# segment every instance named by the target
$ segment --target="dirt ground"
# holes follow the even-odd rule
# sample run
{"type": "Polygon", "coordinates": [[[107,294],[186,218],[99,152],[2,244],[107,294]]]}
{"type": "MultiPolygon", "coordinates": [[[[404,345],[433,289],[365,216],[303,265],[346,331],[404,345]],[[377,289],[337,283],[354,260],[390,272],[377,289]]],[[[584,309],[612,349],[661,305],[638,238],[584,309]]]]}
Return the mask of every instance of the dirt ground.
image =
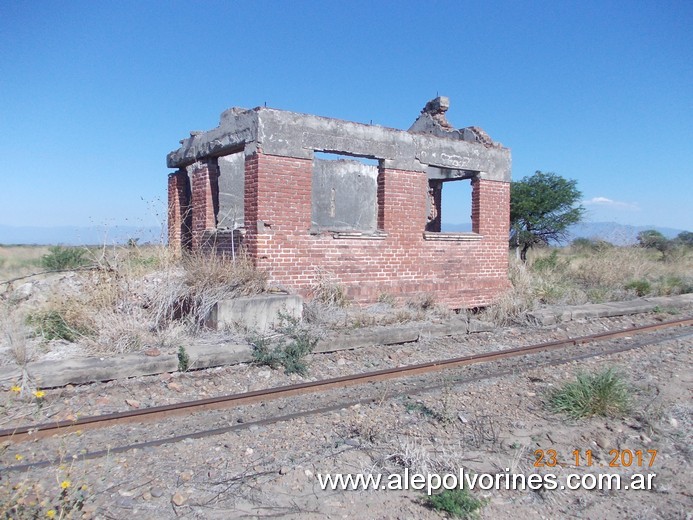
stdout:
{"type": "MultiPolygon", "coordinates": [[[[367,518],[380,519],[445,518],[445,514],[428,508],[424,490],[322,491],[317,476],[324,473],[405,474],[421,473],[458,474],[462,467],[469,474],[555,474],[559,485],[556,490],[473,490],[472,495],[485,501],[479,518],[629,518],[658,519],[693,518],[691,490],[692,406],[691,338],[687,337],[615,355],[599,357],[550,368],[535,368],[508,376],[471,383],[444,385],[443,389],[409,397],[388,397],[395,392],[377,390],[375,403],[345,407],[328,413],[176,443],[115,454],[90,461],[70,460],[74,446],[87,446],[86,439],[96,439],[98,446],[89,445],[92,450],[184,431],[179,423],[131,425],[122,431],[85,432],[65,440],[12,445],[0,450],[0,465],[7,466],[62,455],[62,464],[18,473],[2,472],[2,508],[14,500],[37,501],[41,519],[54,504],[74,504],[84,494],[84,508],[74,518],[367,518]],[[573,420],[545,411],[546,392],[581,372],[593,372],[611,366],[625,376],[631,388],[632,410],[622,417],[573,420]],[[634,474],[654,474],[651,490],[560,490],[568,474],[620,474],[624,483],[634,474]],[[627,467],[608,467],[614,456],[625,457],[640,450],[644,456],[627,467]],[[543,450],[547,461],[555,449],[557,466],[536,468],[537,450],[543,450]],[[586,450],[591,450],[593,467],[585,467],[586,450]],[[579,450],[581,466],[575,467],[574,450],[579,450]]],[[[0,397],[3,407],[0,427],[40,420],[101,413],[284,384],[301,379],[262,367],[238,366],[181,374],[172,374],[51,390],[43,397],[21,401],[9,390],[0,397]]],[[[509,328],[490,333],[426,341],[413,344],[311,356],[311,379],[417,362],[420,357],[428,359],[522,344],[661,320],[661,316],[650,314],[636,317],[604,319],[569,324],[546,330],[509,328]]],[[[249,423],[263,415],[263,407],[218,412],[214,420],[228,425],[249,423]]],[[[265,416],[291,411],[299,400],[265,407],[265,416]]],[[[191,420],[200,428],[210,427],[208,415],[199,414],[191,420]]],[[[319,407],[327,398],[312,395],[307,402],[319,407]]]]}

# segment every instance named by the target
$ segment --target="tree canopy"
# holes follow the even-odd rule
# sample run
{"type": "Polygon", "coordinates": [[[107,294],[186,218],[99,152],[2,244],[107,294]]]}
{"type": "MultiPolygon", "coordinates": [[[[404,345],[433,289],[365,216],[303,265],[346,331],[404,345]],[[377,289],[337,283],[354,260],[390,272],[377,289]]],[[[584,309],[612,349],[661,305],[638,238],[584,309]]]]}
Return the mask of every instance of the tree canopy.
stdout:
{"type": "Polygon", "coordinates": [[[661,252],[665,254],[668,249],[670,249],[671,245],[670,241],[660,232],[653,229],[640,231],[637,236],[638,243],[641,247],[659,250],[661,252]]]}
{"type": "Polygon", "coordinates": [[[581,192],[576,188],[577,181],[566,179],[554,173],[537,171],[533,175],[511,183],[510,218],[511,230],[511,245],[520,248],[522,261],[526,261],[526,254],[530,248],[540,244],[548,244],[551,240],[560,242],[568,237],[568,227],[580,221],[585,211],[581,205],[576,205],[581,197],[581,192]]]}

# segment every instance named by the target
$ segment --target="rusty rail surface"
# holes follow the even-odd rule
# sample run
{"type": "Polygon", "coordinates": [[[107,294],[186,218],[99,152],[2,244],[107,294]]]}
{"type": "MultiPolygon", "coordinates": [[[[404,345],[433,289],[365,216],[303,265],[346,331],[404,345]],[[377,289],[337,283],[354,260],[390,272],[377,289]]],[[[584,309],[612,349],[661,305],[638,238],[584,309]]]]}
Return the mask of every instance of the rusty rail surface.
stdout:
{"type": "Polygon", "coordinates": [[[227,408],[284,398],[301,394],[315,393],[320,391],[413,376],[471,364],[483,363],[555,350],[572,346],[613,339],[669,328],[693,325],[693,317],[655,324],[548,342],[487,353],[459,357],[315,381],[270,388],[261,390],[184,402],[174,404],[86,417],[71,421],[67,420],[0,430],[0,441],[18,442],[43,438],[57,434],[64,434],[81,430],[105,427],[113,425],[161,419],[177,415],[189,414],[202,411],[227,408]]]}

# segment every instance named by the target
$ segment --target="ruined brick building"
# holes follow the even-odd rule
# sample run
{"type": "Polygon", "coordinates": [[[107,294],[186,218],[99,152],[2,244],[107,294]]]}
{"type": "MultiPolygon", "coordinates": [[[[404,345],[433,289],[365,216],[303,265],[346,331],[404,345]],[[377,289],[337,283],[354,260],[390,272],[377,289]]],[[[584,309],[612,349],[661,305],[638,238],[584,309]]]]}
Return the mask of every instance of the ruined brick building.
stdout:
{"type": "Polygon", "coordinates": [[[453,308],[486,306],[507,287],[509,213],[510,151],[494,142],[478,127],[455,129],[446,121],[447,98],[441,96],[429,102],[408,131],[259,107],[250,110],[233,108],[223,113],[218,127],[205,132],[193,132],[167,158],[168,167],[177,169],[168,178],[169,216],[169,246],[176,249],[214,246],[221,251],[237,251],[242,247],[258,267],[267,271],[271,281],[305,295],[324,272],[334,276],[356,301],[369,302],[385,294],[405,298],[430,292],[438,302],[453,308]],[[441,196],[447,182],[472,182],[472,232],[441,233],[441,196]]]}

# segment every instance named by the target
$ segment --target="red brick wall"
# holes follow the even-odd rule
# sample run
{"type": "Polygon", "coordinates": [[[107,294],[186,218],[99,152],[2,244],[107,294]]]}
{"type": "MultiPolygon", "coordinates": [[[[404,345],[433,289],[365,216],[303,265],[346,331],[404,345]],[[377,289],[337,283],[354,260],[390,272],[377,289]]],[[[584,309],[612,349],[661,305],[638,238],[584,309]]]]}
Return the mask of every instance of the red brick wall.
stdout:
{"type": "MultiPolygon", "coordinates": [[[[257,266],[269,272],[271,281],[306,294],[319,277],[318,268],[331,273],[347,288],[349,296],[360,302],[374,301],[383,293],[405,298],[424,293],[434,293],[435,300],[452,308],[473,307],[487,305],[508,286],[507,274],[509,210],[509,183],[481,180],[473,181],[473,230],[483,236],[482,240],[449,242],[424,240],[428,181],[425,172],[381,169],[378,178],[378,226],[388,234],[384,240],[350,239],[334,239],[332,234],[310,235],[312,161],[256,153],[246,158],[245,224],[246,230],[244,244],[257,266]]],[[[204,225],[209,225],[207,194],[211,194],[211,187],[200,191],[196,199],[194,187],[206,186],[201,175],[197,185],[193,176],[193,202],[203,200],[205,210],[194,210],[205,215],[204,225]]]]}
{"type": "Polygon", "coordinates": [[[189,209],[188,177],[186,170],[180,170],[168,176],[168,237],[169,247],[176,251],[180,251],[186,243],[189,236],[189,209]]]}
{"type": "Polygon", "coordinates": [[[192,238],[192,247],[195,249],[203,246],[205,242],[205,231],[216,229],[215,207],[218,203],[218,183],[219,171],[216,159],[209,159],[203,161],[199,161],[190,166],[191,176],[191,190],[192,222],[191,226],[192,238]]]}

